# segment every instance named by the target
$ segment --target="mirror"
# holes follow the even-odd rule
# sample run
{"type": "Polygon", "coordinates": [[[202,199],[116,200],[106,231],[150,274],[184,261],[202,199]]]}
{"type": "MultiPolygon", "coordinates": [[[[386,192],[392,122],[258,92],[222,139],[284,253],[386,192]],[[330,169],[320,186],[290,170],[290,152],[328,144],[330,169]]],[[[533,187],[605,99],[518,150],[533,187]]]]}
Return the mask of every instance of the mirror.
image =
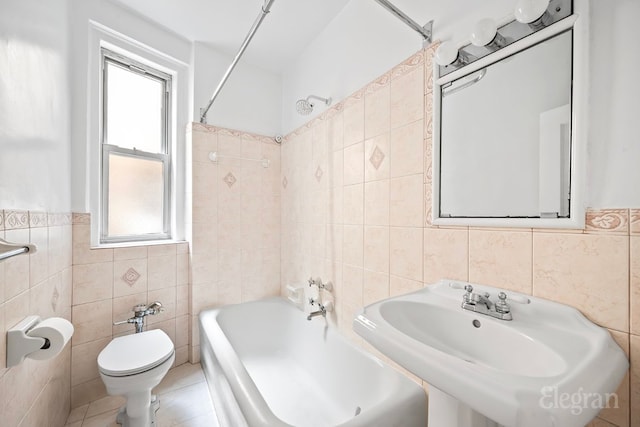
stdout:
{"type": "Polygon", "coordinates": [[[576,142],[579,129],[576,112],[582,109],[576,102],[576,81],[576,63],[574,59],[575,27],[564,23],[561,29],[549,27],[539,33],[536,40],[522,40],[503,52],[497,52],[436,81],[434,96],[434,224],[543,227],[581,227],[584,221],[577,184],[578,174],[577,155],[581,150],[576,142]]]}

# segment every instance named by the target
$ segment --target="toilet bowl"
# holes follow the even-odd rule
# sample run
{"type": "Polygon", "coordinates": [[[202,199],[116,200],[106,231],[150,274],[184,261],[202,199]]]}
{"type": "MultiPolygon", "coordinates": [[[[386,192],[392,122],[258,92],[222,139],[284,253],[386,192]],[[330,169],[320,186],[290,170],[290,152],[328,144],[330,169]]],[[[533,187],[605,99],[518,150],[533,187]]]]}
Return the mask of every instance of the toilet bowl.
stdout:
{"type": "Polygon", "coordinates": [[[152,389],[159,384],[173,364],[175,357],[173,343],[166,333],[161,330],[153,330],[115,338],[101,351],[97,359],[100,375],[109,395],[123,395],[126,399],[126,405],[117,416],[117,422],[125,427],[155,427],[155,412],[160,404],[155,397],[151,395],[152,389]]]}

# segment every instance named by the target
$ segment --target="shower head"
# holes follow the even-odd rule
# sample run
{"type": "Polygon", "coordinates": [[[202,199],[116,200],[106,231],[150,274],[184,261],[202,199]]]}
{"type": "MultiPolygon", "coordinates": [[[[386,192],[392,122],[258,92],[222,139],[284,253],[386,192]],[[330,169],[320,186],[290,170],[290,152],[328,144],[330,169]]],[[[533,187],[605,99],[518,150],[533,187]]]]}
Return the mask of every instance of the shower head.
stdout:
{"type": "Polygon", "coordinates": [[[306,99],[301,99],[296,102],[296,111],[302,115],[306,115],[310,114],[313,110],[314,104],[309,100],[313,98],[321,101],[327,105],[327,106],[331,104],[331,98],[324,98],[313,95],[309,95],[306,99]]]}

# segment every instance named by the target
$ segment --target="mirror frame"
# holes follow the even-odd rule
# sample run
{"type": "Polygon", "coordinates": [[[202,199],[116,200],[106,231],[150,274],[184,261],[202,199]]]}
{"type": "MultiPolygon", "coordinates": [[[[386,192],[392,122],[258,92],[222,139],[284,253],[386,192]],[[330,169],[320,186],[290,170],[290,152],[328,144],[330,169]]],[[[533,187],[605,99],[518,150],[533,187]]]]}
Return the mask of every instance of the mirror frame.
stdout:
{"type": "Polygon", "coordinates": [[[588,110],[589,55],[588,46],[588,0],[575,0],[573,14],[549,26],[440,78],[438,65],[433,61],[433,87],[432,182],[432,224],[438,226],[468,226],[545,228],[583,229],[585,224],[586,154],[587,150],[588,110]],[[561,33],[573,28],[573,51],[572,66],[573,70],[571,147],[570,164],[571,176],[569,213],[569,218],[518,218],[500,217],[490,218],[468,217],[440,217],[440,156],[441,134],[440,126],[441,108],[441,87],[447,83],[470,74],[561,33]]]}

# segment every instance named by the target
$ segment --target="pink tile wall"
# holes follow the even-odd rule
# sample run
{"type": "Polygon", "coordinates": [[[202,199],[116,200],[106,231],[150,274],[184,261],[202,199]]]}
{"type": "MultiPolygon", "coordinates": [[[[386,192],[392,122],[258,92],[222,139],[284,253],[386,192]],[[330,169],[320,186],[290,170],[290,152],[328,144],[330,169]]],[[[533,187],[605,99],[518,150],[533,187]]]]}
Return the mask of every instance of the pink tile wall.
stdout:
{"type": "MultiPolygon", "coordinates": [[[[282,219],[282,286],[302,282],[311,275],[334,281],[336,312],[332,319],[345,334],[372,352],[378,353],[352,332],[351,324],[354,313],[364,305],[394,295],[410,291],[446,278],[489,284],[554,300],[576,307],[594,322],[609,329],[620,346],[631,356],[631,371],[618,390],[620,408],[603,410],[592,426],[640,426],[640,219],[640,209],[608,209],[587,211],[585,230],[501,229],[431,226],[432,53],[437,45],[418,53],[286,137],[282,147],[282,219]],[[313,175],[319,166],[324,174],[318,180],[313,175]]],[[[413,380],[421,381],[398,367],[413,380]]]]}
{"type": "Polygon", "coordinates": [[[157,300],[163,304],[165,311],[157,315],[147,317],[147,329],[161,329],[167,333],[174,343],[176,350],[175,366],[187,362],[189,353],[189,265],[188,242],[180,243],[112,248],[92,249],[90,245],[90,215],[75,213],[73,217],[73,266],[71,319],[75,329],[71,350],[71,407],[75,408],[106,395],[106,391],[100,378],[96,361],[99,353],[114,337],[135,332],[132,324],[114,326],[113,322],[130,318],[133,314],[133,305],[150,303],[157,300]]]}
{"type": "MultiPolygon", "coordinates": [[[[194,123],[188,128],[188,135],[191,142],[190,154],[191,176],[190,191],[187,196],[191,209],[187,216],[191,245],[192,290],[190,301],[190,321],[192,350],[190,356],[192,362],[199,361],[199,336],[197,316],[202,309],[278,295],[280,291],[280,146],[275,143],[272,138],[194,123]],[[219,157],[216,163],[209,159],[209,152],[217,152],[219,157]],[[265,168],[260,161],[253,161],[245,159],[269,160],[269,166],[265,168]]],[[[313,173],[324,177],[323,170],[314,169],[313,173]]]]}
{"type": "Polygon", "coordinates": [[[71,214],[8,210],[0,210],[0,237],[12,243],[34,243],[37,247],[37,252],[29,255],[20,255],[0,262],[0,404],[1,424],[8,427],[21,426],[26,427],[46,425],[64,426],[70,408],[71,346],[67,346],[60,355],[49,361],[36,361],[29,359],[18,365],[10,368],[6,368],[6,331],[28,315],[37,315],[43,318],[62,317],[71,320],[71,296],[72,292],[71,261],[72,240],[71,214]]]}

